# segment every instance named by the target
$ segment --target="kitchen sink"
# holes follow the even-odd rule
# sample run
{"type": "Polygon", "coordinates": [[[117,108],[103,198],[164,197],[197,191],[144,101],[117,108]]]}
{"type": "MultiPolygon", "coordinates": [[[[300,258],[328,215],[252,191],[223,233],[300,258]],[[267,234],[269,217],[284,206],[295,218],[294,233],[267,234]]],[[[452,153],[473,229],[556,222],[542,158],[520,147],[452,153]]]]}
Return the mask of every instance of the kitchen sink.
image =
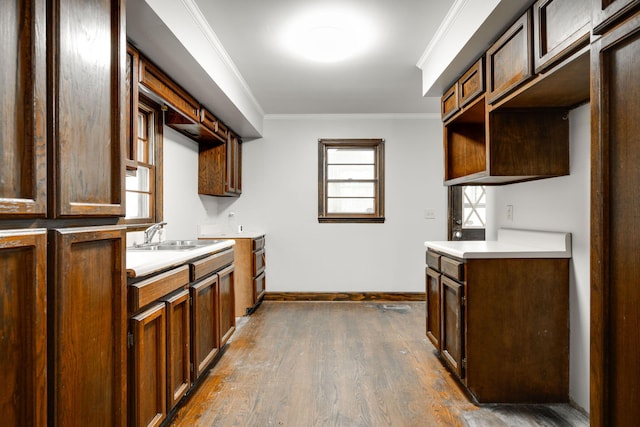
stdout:
{"type": "Polygon", "coordinates": [[[224,241],[222,240],[168,240],[163,242],[155,243],[143,244],[127,248],[127,250],[140,251],[181,251],[194,249],[212,245],[224,241]]]}

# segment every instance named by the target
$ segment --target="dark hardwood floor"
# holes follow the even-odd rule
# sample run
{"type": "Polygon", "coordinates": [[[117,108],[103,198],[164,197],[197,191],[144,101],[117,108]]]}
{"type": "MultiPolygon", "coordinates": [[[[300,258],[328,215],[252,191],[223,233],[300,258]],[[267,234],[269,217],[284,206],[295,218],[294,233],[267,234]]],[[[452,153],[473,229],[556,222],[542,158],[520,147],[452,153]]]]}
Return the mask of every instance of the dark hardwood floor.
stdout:
{"type": "Polygon", "coordinates": [[[199,388],[175,417],[172,426],[479,426],[589,426],[588,418],[568,405],[484,405],[480,407],[471,403],[451,374],[443,366],[425,336],[424,302],[285,302],[265,301],[253,315],[240,319],[239,326],[220,361],[213,367],[199,388]]]}

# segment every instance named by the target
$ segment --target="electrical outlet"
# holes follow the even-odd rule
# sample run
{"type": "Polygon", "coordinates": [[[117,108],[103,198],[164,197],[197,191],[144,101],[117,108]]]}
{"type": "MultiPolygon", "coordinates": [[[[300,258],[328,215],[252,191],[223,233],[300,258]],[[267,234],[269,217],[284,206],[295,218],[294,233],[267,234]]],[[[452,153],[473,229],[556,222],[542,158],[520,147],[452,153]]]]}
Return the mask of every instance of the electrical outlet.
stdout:
{"type": "Polygon", "coordinates": [[[429,208],[424,210],[424,219],[436,219],[436,212],[434,208],[429,208]]]}
{"type": "Polygon", "coordinates": [[[506,205],[506,213],[505,211],[507,221],[513,221],[514,214],[514,210],[513,205],[506,205]]]}

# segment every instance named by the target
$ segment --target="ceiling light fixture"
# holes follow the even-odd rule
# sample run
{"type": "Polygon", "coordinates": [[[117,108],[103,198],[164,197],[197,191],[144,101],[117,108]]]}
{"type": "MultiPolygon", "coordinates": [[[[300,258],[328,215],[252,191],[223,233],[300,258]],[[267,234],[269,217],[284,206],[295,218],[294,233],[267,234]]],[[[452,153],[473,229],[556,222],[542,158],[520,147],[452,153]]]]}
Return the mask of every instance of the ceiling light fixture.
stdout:
{"type": "Polygon", "coordinates": [[[362,53],[370,47],[374,38],[374,33],[371,24],[359,14],[344,10],[313,10],[297,17],[288,25],[283,34],[284,43],[288,50],[297,55],[312,61],[330,63],[344,60],[362,53]]]}

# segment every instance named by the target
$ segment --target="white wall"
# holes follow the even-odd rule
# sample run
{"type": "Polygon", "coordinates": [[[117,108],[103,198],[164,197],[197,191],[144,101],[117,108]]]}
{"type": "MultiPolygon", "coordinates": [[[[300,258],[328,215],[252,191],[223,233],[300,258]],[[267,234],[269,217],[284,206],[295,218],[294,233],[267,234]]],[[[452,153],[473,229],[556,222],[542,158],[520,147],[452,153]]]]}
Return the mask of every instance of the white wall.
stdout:
{"type": "Polygon", "coordinates": [[[197,239],[197,225],[207,221],[208,215],[217,214],[217,204],[215,198],[198,195],[198,147],[197,143],[168,127],[164,126],[163,146],[164,202],[164,219],[167,223],[165,234],[166,239],[197,239]]]}
{"type": "Polygon", "coordinates": [[[507,227],[571,232],[573,257],[571,262],[570,289],[570,397],[581,407],[588,411],[589,405],[589,350],[590,328],[590,279],[589,275],[590,237],[590,114],[589,105],[584,105],[570,112],[570,176],[488,188],[488,198],[489,210],[492,214],[488,220],[487,239],[493,239],[498,227],[507,227]],[[513,221],[507,221],[505,213],[506,205],[513,205],[514,209],[513,221]]]}
{"type": "Polygon", "coordinates": [[[207,222],[234,231],[240,223],[247,230],[261,230],[267,232],[268,291],[307,292],[357,291],[424,292],[424,241],[446,239],[446,191],[442,184],[443,169],[442,152],[442,126],[440,120],[340,116],[308,116],[304,118],[268,119],[264,125],[264,139],[243,143],[243,193],[241,198],[217,199],[218,215],[212,212],[207,222]],[[317,218],[318,138],[385,138],[386,220],[384,224],[319,224],[317,218]],[[436,220],[423,219],[425,208],[436,208],[436,220]],[[229,212],[236,214],[229,219],[229,212]]]}

